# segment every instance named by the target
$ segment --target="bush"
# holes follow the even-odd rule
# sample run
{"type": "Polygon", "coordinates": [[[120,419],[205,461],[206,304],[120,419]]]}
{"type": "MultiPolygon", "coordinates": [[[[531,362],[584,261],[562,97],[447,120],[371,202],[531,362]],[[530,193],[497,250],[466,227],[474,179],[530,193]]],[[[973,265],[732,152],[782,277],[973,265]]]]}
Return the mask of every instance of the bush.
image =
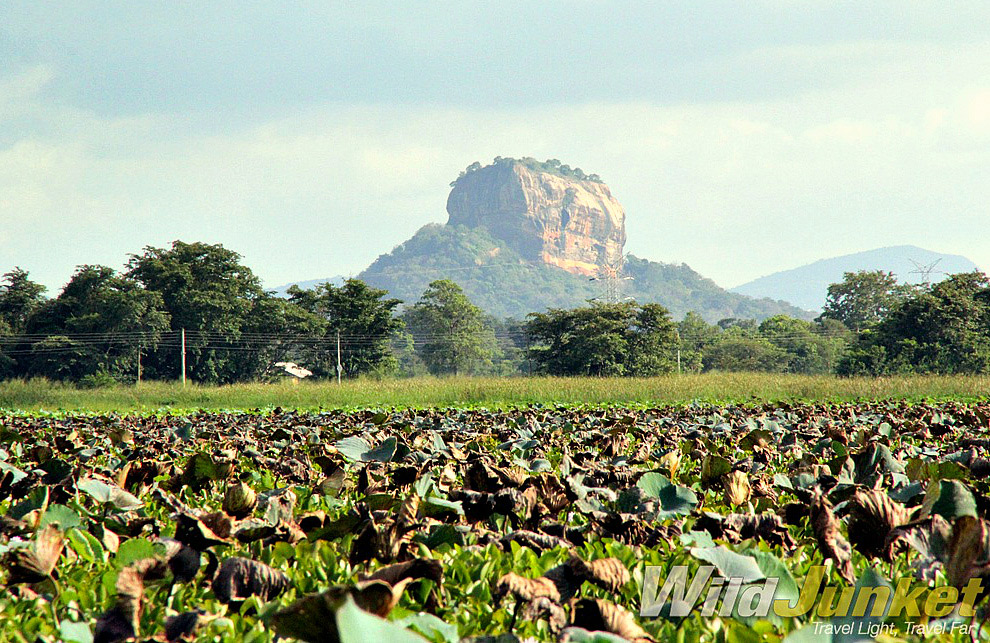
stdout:
{"type": "Polygon", "coordinates": [[[98,389],[107,388],[117,385],[117,380],[111,374],[105,371],[98,371],[95,373],[83,376],[79,381],[78,386],[84,389],[98,389]]]}

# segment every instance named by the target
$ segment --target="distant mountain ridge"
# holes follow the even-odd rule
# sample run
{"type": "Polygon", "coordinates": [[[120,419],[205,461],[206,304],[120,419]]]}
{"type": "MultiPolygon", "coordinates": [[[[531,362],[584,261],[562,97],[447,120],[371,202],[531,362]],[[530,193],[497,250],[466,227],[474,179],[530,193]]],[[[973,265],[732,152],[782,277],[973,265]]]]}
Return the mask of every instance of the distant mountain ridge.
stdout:
{"type": "Polygon", "coordinates": [[[267,289],[282,297],[286,296],[289,288],[293,286],[297,286],[302,289],[312,289],[319,285],[329,282],[333,285],[338,286],[342,285],[347,278],[340,275],[319,279],[312,279],[303,281],[287,283],[273,288],[267,289]]]}
{"type": "Polygon", "coordinates": [[[826,300],[828,285],[841,281],[845,272],[853,272],[863,270],[880,270],[893,273],[902,283],[921,283],[923,279],[919,266],[923,269],[932,266],[930,281],[939,281],[947,274],[979,270],[974,262],[963,256],[936,252],[911,245],[901,245],[870,250],[821,260],[800,267],[771,274],[730,289],[734,293],[755,297],[766,297],[787,301],[803,309],[820,311],[826,300]]]}

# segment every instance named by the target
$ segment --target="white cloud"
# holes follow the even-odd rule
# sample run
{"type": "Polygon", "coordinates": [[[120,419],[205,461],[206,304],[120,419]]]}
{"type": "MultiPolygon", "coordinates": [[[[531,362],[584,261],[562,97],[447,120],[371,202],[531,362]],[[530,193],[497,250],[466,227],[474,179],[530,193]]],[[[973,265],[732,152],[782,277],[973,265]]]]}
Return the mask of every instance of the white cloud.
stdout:
{"type": "Polygon", "coordinates": [[[933,52],[930,47],[865,43],[827,48],[794,48],[747,54],[734,64],[822,65],[867,65],[875,57],[889,76],[882,84],[870,73],[843,86],[772,100],[664,106],[646,102],[455,110],[441,106],[323,105],[250,127],[209,130],[190,126],[184,116],[163,114],[111,119],[42,102],[38,92],[57,75],[41,67],[7,84],[14,88],[0,104],[0,138],[14,138],[0,152],[0,268],[21,263],[53,287],[65,281],[77,263],[122,264],[126,253],[177,238],[220,242],[241,252],[268,284],[358,271],[428,222],[445,221],[446,184],[473,160],[488,161],[495,155],[553,157],[602,175],[628,211],[629,250],[651,259],[684,262],[726,286],[826,256],[886,245],[912,243],[969,255],[976,263],[990,264],[990,247],[983,241],[990,165],[990,80],[972,76],[978,60],[990,59],[990,47],[933,52]],[[39,119],[30,135],[18,136],[8,123],[27,112],[39,119]],[[934,57],[952,63],[937,80],[924,59],[934,57]]]}

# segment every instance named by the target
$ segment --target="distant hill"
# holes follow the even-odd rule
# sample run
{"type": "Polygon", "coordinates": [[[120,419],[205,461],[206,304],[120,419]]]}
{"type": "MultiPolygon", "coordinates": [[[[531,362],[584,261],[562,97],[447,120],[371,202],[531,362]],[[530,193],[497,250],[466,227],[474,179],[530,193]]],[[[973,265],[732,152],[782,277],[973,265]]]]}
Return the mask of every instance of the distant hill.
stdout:
{"type": "MultiPolygon", "coordinates": [[[[455,225],[430,224],[422,228],[410,239],[378,259],[357,277],[374,286],[385,289],[408,304],[414,303],[432,280],[448,278],[461,285],[473,302],[494,316],[521,319],[530,312],[541,312],[550,307],[566,308],[583,305],[589,300],[603,295],[602,284],[584,275],[571,273],[551,264],[528,261],[486,229],[455,225]]],[[[629,256],[625,261],[624,274],[634,279],[620,281],[620,297],[633,297],[641,303],[656,302],[663,304],[677,319],[693,309],[711,322],[730,317],[762,319],[779,313],[810,319],[812,314],[785,303],[730,293],[683,264],[664,264],[629,256]]]]}
{"type": "Polygon", "coordinates": [[[824,306],[828,285],[841,281],[845,272],[853,272],[863,270],[879,270],[891,272],[903,283],[920,283],[922,278],[915,263],[925,266],[935,265],[929,280],[938,282],[947,274],[972,271],[979,269],[972,261],[962,256],[940,253],[909,245],[876,249],[822,260],[796,268],[771,274],[731,289],[731,292],[754,297],[766,297],[785,300],[804,309],[819,311],[824,306]]]}
{"type": "Polygon", "coordinates": [[[289,288],[294,285],[298,286],[302,289],[311,289],[321,284],[328,282],[336,286],[342,285],[347,277],[338,275],[332,277],[295,282],[282,285],[268,290],[274,291],[277,296],[285,296],[289,288]]]}

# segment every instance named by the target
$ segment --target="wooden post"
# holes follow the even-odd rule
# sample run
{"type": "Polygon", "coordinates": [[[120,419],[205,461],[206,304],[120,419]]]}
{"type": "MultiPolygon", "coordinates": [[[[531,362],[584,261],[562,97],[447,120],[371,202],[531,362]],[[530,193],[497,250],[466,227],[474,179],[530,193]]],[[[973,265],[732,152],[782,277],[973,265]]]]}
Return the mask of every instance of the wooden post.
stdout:
{"type": "Polygon", "coordinates": [[[181,331],[181,375],[182,385],[185,386],[186,384],[186,340],[185,331],[184,327],[181,331]]]}
{"type": "Polygon", "coordinates": [[[341,352],[340,335],[339,329],[336,334],[337,352],[337,363],[336,367],[337,375],[337,382],[339,386],[341,383],[342,369],[341,352]]]}

